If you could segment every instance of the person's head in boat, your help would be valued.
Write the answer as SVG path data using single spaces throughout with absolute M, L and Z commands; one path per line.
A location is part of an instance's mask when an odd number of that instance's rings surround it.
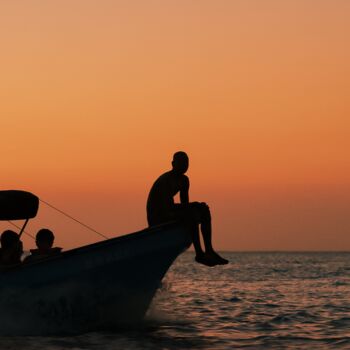
M 11 248 L 18 244 L 19 240 L 19 237 L 17 233 L 11 230 L 5 230 L 2 234 L 0 239 L 1 243 L 1 248 L 6 250 Z
M 39 251 L 48 251 L 52 248 L 54 241 L 54 237 L 55 239 L 53 232 L 50 230 L 45 228 L 38 230 L 36 237 L 36 244 L 38 248 Z
M 38 231 L 36 235 L 36 241 L 37 249 L 30 249 L 31 254 L 24 259 L 24 263 L 32 262 L 35 261 L 53 256 L 61 252 L 62 248 L 57 247 L 53 247 L 54 240 L 55 238 L 53 233 L 50 229 L 43 228 Z
M 20 263 L 20 259 L 23 252 L 23 246 L 18 234 L 15 232 L 11 230 L 5 230 L 2 234 L 0 239 L 1 245 L 1 262 L 4 264 L 13 264 Z
M 172 166 L 172 171 L 180 175 L 185 174 L 188 169 L 189 165 L 189 159 L 186 153 L 182 151 L 178 151 L 173 155 Z

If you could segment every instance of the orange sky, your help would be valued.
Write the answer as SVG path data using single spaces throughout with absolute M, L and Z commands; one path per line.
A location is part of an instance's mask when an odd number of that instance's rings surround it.
M 228 250 L 350 250 L 350 220 L 348 212 L 350 199 L 350 101 L 350 2 L 346 0 L 263 1 L 259 0 L 195 1 L 106 1 L 14 1 L 0 3 L 0 57 L 1 185 L 3 189 L 26 189 L 112 237 L 146 227 L 145 204 L 149 188 L 156 177 L 169 168 L 172 152 L 182 149 L 188 152 L 190 159 L 191 198 L 208 202 L 212 210 L 216 247 Z M 28 231 L 35 234 L 37 227 L 46 226 L 56 230 L 57 245 L 72 247 L 98 240 L 97 236 L 58 216 L 46 208 L 42 208 L 38 217 L 29 224 Z M 0 229 L 8 228 L 8 223 L 0 223 Z M 34 244 L 25 237 L 26 246 Z

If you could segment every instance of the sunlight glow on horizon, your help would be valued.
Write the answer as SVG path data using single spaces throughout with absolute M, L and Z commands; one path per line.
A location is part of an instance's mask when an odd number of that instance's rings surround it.
M 0 5 L 1 40 L 2 44 L 0 98 L 2 165 L 1 176 L 3 189 L 25 189 L 42 196 L 95 226 L 117 235 L 143 228 L 146 224 L 144 207 L 148 191 L 156 177 L 170 168 L 171 155 L 178 150 L 187 151 L 190 157 L 191 200 L 207 200 L 213 212 L 215 240 L 219 249 L 250 250 L 282 249 L 303 250 L 350 249 L 348 209 L 350 197 L 350 105 L 348 98 L 350 91 L 349 2 L 345 0 L 295 1 L 166 1 L 62 1 L 7 2 Z M 68 232 L 62 234 L 62 245 L 73 247 L 96 239 L 72 236 Z M 58 231 L 66 231 L 69 227 L 53 218 Z

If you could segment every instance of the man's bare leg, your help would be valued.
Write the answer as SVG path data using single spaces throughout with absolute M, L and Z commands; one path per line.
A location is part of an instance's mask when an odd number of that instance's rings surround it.
M 196 255 L 202 255 L 203 253 L 203 251 L 201 245 L 199 234 L 199 229 L 197 224 L 193 224 L 192 231 L 192 240 Z
M 210 267 L 216 265 L 213 261 L 207 258 L 206 259 L 206 254 L 204 253 L 202 248 L 201 246 L 199 230 L 199 225 L 195 222 L 191 222 L 192 230 L 191 228 L 192 234 L 192 240 L 196 255 L 195 260 L 199 263 L 203 264 Z
M 219 254 L 214 251 L 212 244 L 212 233 L 211 216 L 209 208 L 205 203 L 201 203 L 201 212 L 202 216 L 201 221 L 201 232 L 202 234 L 205 247 L 205 254 L 211 261 L 215 263 L 215 265 L 223 265 L 228 263 L 228 260 L 222 258 Z
M 223 265 L 228 263 L 228 260 L 222 258 L 219 254 L 215 252 L 212 246 L 212 242 L 211 237 L 212 236 L 211 231 L 211 224 L 207 222 L 203 222 L 201 225 L 201 230 L 205 247 L 205 256 L 216 264 L 213 265 Z

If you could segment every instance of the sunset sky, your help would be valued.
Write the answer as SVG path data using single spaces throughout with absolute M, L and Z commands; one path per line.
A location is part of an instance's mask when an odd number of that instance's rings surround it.
M 196 0 L 137 0 L 75 0 L 25 1 L 14 0 L 0 2 L 0 53 L 1 188 L 28 190 L 110 237 L 146 228 L 145 205 L 149 188 L 158 175 L 169 169 L 172 155 L 175 151 L 184 150 L 190 155 L 190 200 L 207 201 L 212 211 L 215 247 L 220 250 L 350 250 L 350 1 L 346 0 Z M 101 238 L 42 205 L 39 215 L 28 224 L 28 232 L 34 235 L 39 227 L 48 227 L 55 231 L 57 245 L 69 248 L 97 241 Z M 33 247 L 34 242 L 25 235 L 25 248 Z M 1 230 L 12 227 L 4 221 L 0 226 Z

